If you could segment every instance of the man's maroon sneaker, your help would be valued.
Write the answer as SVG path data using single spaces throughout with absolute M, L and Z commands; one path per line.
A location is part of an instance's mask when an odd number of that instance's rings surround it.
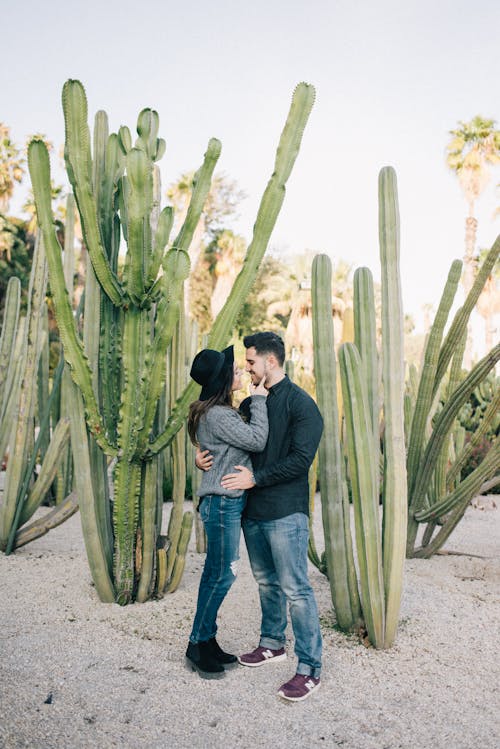
M 272 649 L 259 646 L 251 652 L 238 656 L 238 660 L 242 665 L 252 667 L 257 667 L 269 662 L 278 662 L 286 659 L 286 655 L 285 648 L 276 649 Z
M 320 687 L 320 679 L 308 675 L 296 674 L 291 680 L 281 686 L 278 691 L 278 695 L 283 698 L 290 701 L 300 701 L 305 699 Z

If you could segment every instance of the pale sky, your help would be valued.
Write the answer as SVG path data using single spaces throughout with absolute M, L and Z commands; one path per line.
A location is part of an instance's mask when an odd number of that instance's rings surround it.
M 276 147 L 295 84 L 302 80 L 315 85 L 317 97 L 270 245 L 293 253 L 309 249 L 370 267 L 378 279 L 377 176 L 381 167 L 392 164 L 398 175 L 401 222 L 401 258 L 404 308 L 419 321 L 421 304 L 438 302 L 452 259 L 463 256 L 465 203 L 455 177 L 446 168 L 444 159 L 449 130 L 477 114 L 500 121 L 498 29 L 500 25 L 500 3 L 496 0 L 382 0 L 272 0 L 191 2 L 108 0 L 34 2 L 29 0 L 2 8 L 1 120 L 11 127 L 12 140 L 22 145 L 31 133 L 42 132 L 58 147 L 63 141 L 64 127 L 60 96 L 66 78 L 80 78 L 87 91 L 91 124 L 98 108 L 107 110 L 112 131 L 127 123 L 134 131 L 138 112 L 148 105 L 160 113 L 160 135 L 167 140 L 167 152 L 161 163 L 163 185 L 168 185 L 184 171 L 199 167 L 210 136 L 222 140 L 222 153 L 217 170 L 227 173 L 248 194 L 234 228 L 249 240 L 259 201 L 272 170 Z M 490 247 L 500 230 L 500 219 L 493 220 L 493 211 L 500 203 L 500 168 L 477 206 L 479 247 Z M 23 190 L 18 189 L 10 211 L 22 202 Z M 56 178 L 62 180 L 55 155 L 52 160 Z

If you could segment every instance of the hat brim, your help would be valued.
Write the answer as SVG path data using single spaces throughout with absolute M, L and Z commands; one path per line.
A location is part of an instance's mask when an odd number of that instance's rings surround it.
M 221 362 L 221 366 L 210 382 L 203 386 L 199 398 L 199 400 L 205 401 L 214 396 L 222 390 L 227 381 L 228 369 L 233 369 L 234 361 L 234 347 L 231 345 L 222 351 L 224 358 Z

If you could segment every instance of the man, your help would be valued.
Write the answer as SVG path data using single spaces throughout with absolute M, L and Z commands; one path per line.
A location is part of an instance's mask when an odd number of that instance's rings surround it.
M 263 452 L 252 454 L 253 472 L 243 466 L 235 466 L 236 472 L 223 477 L 221 483 L 225 489 L 249 490 L 242 523 L 252 571 L 258 585 L 262 614 L 260 643 L 256 650 L 238 657 L 242 665 L 256 667 L 286 659 L 285 645 L 288 601 L 295 640 L 295 653 L 298 659 L 296 675 L 277 690 L 280 696 L 291 701 L 303 700 L 320 687 L 321 654 L 322 645 L 317 606 L 307 573 L 308 524 L 309 504 L 308 473 L 319 443 L 323 426 L 322 417 L 314 401 L 307 393 L 290 381 L 284 371 L 285 348 L 282 339 L 274 333 L 262 332 L 244 337 L 246 352 L 246 369 L 250 374 L 253 383 L 259 383 L 265 377 L 269 426 L 268 442 Z M 203 459 L 197 458 L 197 466 L 206 469 L 212 463 Z M 249 407 L 249 398 L 241 404 L 240 410 L 245 417 Z

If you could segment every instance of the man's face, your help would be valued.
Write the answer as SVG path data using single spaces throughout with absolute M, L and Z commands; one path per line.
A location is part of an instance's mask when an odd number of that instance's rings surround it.
M 257 385 L 262 379 L 262 378 L 268 374 L 268 368 L 267 361 L 268 355 L 258 355 L 254 347 L 252 347 L 246 350 L 246 371 L 250 374 L 252 383 Z

